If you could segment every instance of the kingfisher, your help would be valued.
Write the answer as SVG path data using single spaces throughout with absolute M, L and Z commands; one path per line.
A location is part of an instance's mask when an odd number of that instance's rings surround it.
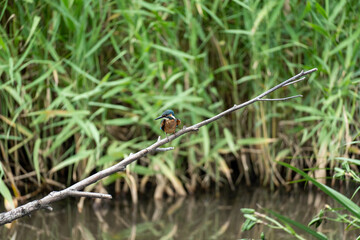
M 171 134 L 175 133 L 177 126 L 179 126 L 181 124 L 181 120 L 176 118 L 174 112 L 171 110 L 167 110 L 163 112 L 161 116 L 158 117 L 154 120 L 157 120 L 163 118 L 163 119 L 161 122 L 160 129 L 166 133 L 166 137 L 168 133 Z

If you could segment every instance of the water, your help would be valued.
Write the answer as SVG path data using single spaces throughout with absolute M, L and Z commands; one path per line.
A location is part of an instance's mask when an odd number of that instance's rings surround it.
M 175 198 L 156 201 L 149 197 L 139 196 L 139 204 L 135 205 L 128 199 L 121 198 L 103 201 L 97 211 L 93 206 L 93 200 L 85 200 L 85 206 L 80 214 L 77 209 L 77 201 L 72 200 L 59 202 L 53 205 L 54 212 L 38 211 L 30 218 L 28 217 L 18 220 L 11 230 L 3 227 L 0 231 L 1 239 L 104 239 L 144 239 L 148 240 L 155 239 L 192 239 L 197 240 L 206 239 L 260 239 L 261 232 L 265 233 L 266 239 L 293 239 L 295 238 L 280 230 L 276 230 L 257 224 L 251 231 L 241 232 L 241 227 L 244 221 L 240 208 L 254 208 L 262 212 L 258 206 L 272 210 L 306 225 L 326 204 L 334 206 L 334 202 L 321 192 L 316 191 L 304 192 L 303 190 L 287 192 L 281 191 L 271 192 L 263 188 L 249 188 L 241 185 L 236 192 L 226 192 L 217 197 L 210 193 L 182 198 Z M 359 232 L 351 231 L 345 231 L 346 225 L 328 221 L 319 227 L 318 231 L 325 233 L 329 239 L 355 239 Z M 305 233 L 301 235 L 307 239 L 312 239 Z M 295 228 L 296 232 L 302 232 Z

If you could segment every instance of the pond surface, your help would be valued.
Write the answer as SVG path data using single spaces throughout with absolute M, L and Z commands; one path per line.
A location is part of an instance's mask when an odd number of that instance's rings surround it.
M 236 192 L 225 192 L 216 197 L 210 193 L 182 198 L 171 198 L 160 201 L 155 201 L 150 197 L 140 196 L 138 205 L 134 205 L 130 199 L 119 198 L 112 200 L 103 200 L 99 210 L 95 210 L 92 200 L 86 200 L 81 214 L 77 209 L 77 201 L 73 200 L 59 202 L 53 205 L 54 212 L 38 211 L 30 217 L 19 219 L 12 229 L 1 227 L 0 234 L 1 239 L 23 240 L 28 239 L 125 239 L 133 240 L 138 239 L 142 240 L 161 239 L 192 239 L 197 240 L 206 239 L 260 239 L 261 232 L 265 233 L 266 239 L 295 239 L 283 231 L 271 229 L 263 225 L 256 225 L 251 231 L 241 232 L 241 227 L 245 219 L 239 209 L 244 208 L 254 208 L 258 211 L 265 213 L 258 206 L 269 209 L 307 225 L 310 220 L 327 204 L 333 207 L 337 205 L 333 201 L 321 192 L 317 191 L 292 190 L 291 192 L 279 191 L 272 192 L 263 188 L 251 188 L 244 186 L 239 186 Z M 345 231 L 346 225 L 328 221 L 319 227 L 318 231 L 325 233 L 329 239 L 355 239 L 359 232 L 351 231 Z M 305 233 L 301 235 L 307 239 L 312 239 Z M 302 232 L 295 228 L 298 233 Z

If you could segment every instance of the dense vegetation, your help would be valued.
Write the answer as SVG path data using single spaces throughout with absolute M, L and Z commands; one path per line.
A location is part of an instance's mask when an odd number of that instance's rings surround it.
M 163 135 L 155 118 L 167 109 L 172 109 L 185 125 L 189 126 L 255 96 L 304 69 L 316 67 L 320 70 L 308 80 L 275 93 L 273 97 L 282 97 L 301 93 L 305 97 L 285 102 L 257 103 L 209 126 L 173 142 L 174 151 L 149 156 L 129 166 L 127 173 L 120 173 L 106 179 L 98 187 L 110 185 L 117 192 L 130 190 L 135 202 L 137 192 L 148 186 L 155 186 L 154 196 L 193 193 L 198 188 L 233 186 L 243 180 L 249 185 L 257 183 L 273 187 L 282 185 L 291 180 L 299 180 L 301 176 L 275 162 L 282 161 L 300 169 L 316 169 L 312 175 L 321 181 L 335 173 L 344 177 L 350 170 L 342 170 L 344 159 L 359 159 L 359 82 L 360 32 L 359 19 L 360 3 L 356 1 L 191 1 L 66 1 L 12 1 L 2 0 L 0 10 L 0 146 L 1 170 L 0 191 L 3 196 L 10 200 L 10 194 L 21 199 L 31 197 L 45 188 L 60 188 L 85 177 L 96 171 L 110 166 L 129 154 L 145 147 Z M 350 168 L 357 173 L 357 167 Z

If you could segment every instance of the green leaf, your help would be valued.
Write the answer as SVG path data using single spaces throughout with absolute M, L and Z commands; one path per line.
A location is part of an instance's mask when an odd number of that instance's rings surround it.
M 238 155 L 236 150 L 235 143 L 233 138 L 233 134 L 231 134 L 228 128 L 224 128 L 224 134 L 228 145 L 232 153 L 237 156 Z
M 26 90 L 28 90 L 44 82 L 52 73 L 55 67 L 55 65 L 53 66 L 51 66 L 50 69 L 41 75 L 37 78 L 32 81 L 23 88 Z
M 306 226 L 298 222 L 288 218 L 280 214 L 268 209 L 266 209 L 266 211 L 275 216 L 285 223 L 293 225 L 303 230 L 313 236 L 317 238 L 318 239 L 327 240 L 328 238 L 324 235 L 321 233 L 317 232 Z
M 13 202 L 11 194 L 9 190 L 3 181 L 3 179 L 0 179 L 0 192 L 1 194 L 7 201 L 11 206 L 12 209 L 16 208 L 15 207 L 14 202 Z
M 174 56 L 179 58 L 183 58 L 193 60 L 197 57 L 191 55 L 175 49 L 166 47 L 160 45 L 154 44 L 152 44 L 151 47 L 152 47 L 159 50 L 170 54 Z
M 315 225 L 316 228 L 320 226 L 320 225 L 323 221 L 323 219 L 319 217 L 316 217 L 314 218 L 310 221 L 308 225 L 309 227 L 313 225 Z
M 3 88 L 8 92 L 19 105 L 22 105 L 24 103 L 23 100 L 17 92 L 16 90 L 8 86 L 4 86 Z
M 206 158 L 209 154 L 210 150 L 210 137 L 208 131 L 208 129 L 206 128 L 201 128 L 201 134 L 203 137 L 203 147 L 204 155 Z
M 262 232 L 260 238 L 262 239 L 260 240 L 265 240 L 265 236 L 264 232 Z
M 237 144 L 242 145 L 254 145 L 267 144 L 272 143 L 277 141 L 277 139 L 273 138 L 245 138 L 243 139 L 239 139 L 237 142 Z
M 72 62 L 66 59 L 64 59 L 64 62 L 70 66 L 71 66 L 73 70 L 74 70 L 88 79 L 93 82 L 99 84 L 100 82 L 100 81 L 90 74 L 86 72 L 82 69 Z
M 242 232 L 250 230 L 256 225 L 256 221 L 253 221 L 249 219 L 246 219 L 242 226 L 241 230 Z
M 34 145 L 33 156 L 33 162 L 35 170 L 37 176 L 37 180 L 39 184 L 40 182 L 40 175 L 39 158 L 39 150 L 41 142 L 41 139 L 39 138 L 37 139 L 36 140 Z
M 256 222 L 258 220 L 254 215 L 250 214 L 244 214 L 244 217 L 252 221 Z
M 317 10 L 324 18 L 328 19 L 327 13 L 326 12 L 322 6 L 318 3 L 316 1 L 315 6 Z
M 252 12 L 254 11 L 250 8 L 251 7 L 247 5 L 243 2 L 239 0 L 233 0 L 234 2 L 246 9 L 251 12 Z
M 109 109 L 115 109 L 125 111 L 129 111 L 129 108 L 122 105 L 116 104 L 105 103 L 99 102 L 88 102 L 89 106 L 94 106 L 101 107 Z
M 143 175 L 151 176 L 155 175 L 156 172 L 154 170 L 147 167 L 146 167 L 139 165 L 135 164 L 137 165 L 135 165 L 131 168 L 131 172 L 132 172 Z
M 253 24 L 253 26 L 251 30 L 252 34 L 255 34 L 257 31 L 257 29 L 261 22 L 267 17 L 269 12 L 273 10 L 273 9 L 277 3 L 277 1 L 268 1 L 267 4 L 264 4 L 263 8 L 259 11 Z
M 137 120 L 132 118 L 118 118 L 116 119 L 112 119 L 106 120 L 104 121 L 104 125 L 108 125 L 121 126 L 131 125 L 135 123 L 136 121 L 137 123 Z
M 327 38 L 329 37 L 329 34 L 327 30 L 321 26 L 308 22 L 305 22 L 316 31 Z
M 184 72 L 179 72 L 174 74 L 167 80 L 167 81 L 165 85 L 164 84 L 164 89 L 166 89 L 170 86 L 179 78 L 184 76 Z
M 217 15 L 205 6 L 206 5 L 201 4 L 202 9 L 204 9 L 211 17 L 212 18 L 213 18 L 216 23 L 222 27 L 220 28 L 225 28 L 224 24 L 222 22 L 217 16 Z
M 244 35 L 245 35 L 249 36 L 252 35 L 252 32 L 250 31 L 238 29 L 229 29 L 221 31 L 228 34 Z
M 100 134 L 94 123 L 93 123 L 89 121 L 88 122 L 87 120 L 86 125 L 90 131 L 91 134 L 93 138 L 97 145 L 99 145 L 100 141 Z
M 329 52 L 329 56 L 333 55 L 333 54 L 337 53 L 344 48 L 351 44 L 354 44 L 355 41 L 358 41 L 360 34 L 360 27 L 354 34 L 350 34 L 350 36 L 348 37 L 334 48 L 334 49 Z
M 74 164 L 77 163 L 82 160 L 88 157 L 92 154 L 93 154 L 94 150 L 84 150 L 72 156 L 61 162 L 50 170 L 50 172 L 55 172 L 63 168 Z
M 34 33 L 41 19 L 39 16 L 34 16 L 33 21 L 32 28 L 31 26 L 30 32 L 27 39 L 25 43 L 25 47 L 27 45 Z
M 98 40 L 96 44 L 85 54 L 85 58 L 87 58 L 93 54 L 96 50 L 100 48 L 103 43 L 112 35 L 115 30 L 111 30 L 110 32 L 105 35 L 102 39 Z
M 350 212 L 358 218 L 360 218 L 360 207 L 348 198 L 342 194 L 331 188 L 317 181 L 304 172 L 297 168 L 292 166 L 291 165 L 284 162 L 276 162 L 279 164 L 292 170 L 296 172 L 302 176 L 307 180 L 310 181 L 317 187 L 332 198 L 342 205 Z
M 335 160 L 343 161 L 345 162 L 349 162 L 353 164 L 358 165 L 360 166 L 360 160 L 356 159 L 352 159 L 343 157 L 336 157 Z
M 143 7 L 151 11 L 158 12 L 164 12 L 172 14 L 175 13 L 168 8 L 172 5 L 167 5 L 169 6 L 167 7 L 165 7 L 160 4 L 156 4 L 148 2 L 144 1 L 138 1 L 137 3 Z
M 256 211 L 254 209 L 248 208 L 241 208 L 241 212 L 245 214 L 252 214 Z

